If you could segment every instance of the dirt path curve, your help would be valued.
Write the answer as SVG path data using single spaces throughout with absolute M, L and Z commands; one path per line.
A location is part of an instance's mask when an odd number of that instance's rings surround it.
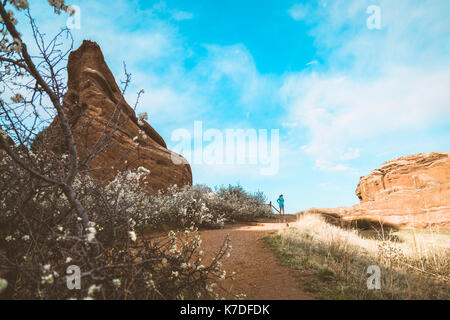
M 264 243 L 261 239 L 268 234 L 281 228 L 286 227 L 286 221 L 291 223 L 295 221 L 295 216 L 288 215 L 285 223 L 279 219 L 249 224 L 239 224 L 231 225 L 219 230 L 206 230 L 201 232 L 202 244 L 202 250 L 204 250 L 208 259 L 208 253 L 217 252 L 227 234 L 230 235 L 232 248 L 231 256 L 223 260 L 223 268 L 229 274 L 234 271 L 237 273 L 234 280 L 225 280 L 222 284 L 227 291 L 224 298 L 233 299 L 236 294 L 243 293 L 247 295 L 246 299 L 264 300 L 269 299 L 294 300 L 315 299 L 312 295 L 302 290 L 302 281 L 299 272 L 278 264 L 274 255 L 269 248 L 264 247 Z

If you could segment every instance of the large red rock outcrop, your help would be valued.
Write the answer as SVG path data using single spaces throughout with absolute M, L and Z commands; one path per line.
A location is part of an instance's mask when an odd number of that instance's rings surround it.
M 90 161 L 90 168 L 92 176 L 99 181 L 107 182 L 114 178 L 119 170 L 146 168 L 151 172 L 146 179 L 146 188 L 152 193 L 175 184 L 181 186 L 192 183 L 192 175 L 190 166 L 184 158 L 168 149 L 164 140 L 145 120 L 138 119 L 133 108 L 126 102 L 119 87 L 116 82 L 112 73 L 106 63 L 100 48 L 95 42 L 84 41 L 80 48 L 70 53 L 68 64 L 68 90 L 64 98 L 64 102 L 68 116 L 77 144 L 79 158 L 83 160 L 94 149 L 100 138 L 104 137 L 105 132 L 112 132 L 113 127 L 117 124 L 115 133 L 107 147 Z M 53 151 L 64 152 L 64 150 L 54 150 L 64 144 L 57 138 L 59 127 L 55 122 L 48 129 L 48 136 L 53 136 Z
M 367 220 L 384 223 L 398 227 L 426 227 L 432 225 L 438 225 L 444 227 L 450 227 L 450 152 L 434 152 L 425 154 L 419 154 L 402 157 L 386 162 L 366 176 L 361 178 L 356 190 L 361 203 L 350 207 L 344 207 L 333 209 L 314 209 L 325 213 L 337 215 L 344 221 Z

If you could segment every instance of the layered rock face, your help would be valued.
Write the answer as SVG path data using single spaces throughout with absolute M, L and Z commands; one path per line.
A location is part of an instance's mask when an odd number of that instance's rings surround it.
M 101 182 L 108 182 L 116 176 L 117 172 L 142 167 L 152 172 L 147 177 L 145 187 L 152 193 L 175 184 L 181 186 L 192 183 L 192 175 L 190 166 L 184 158 L 168 149 L 164 140 L 145 120 L 137 118 L 135 112 L 124 99 L 122 93 L 105 61 L 100 48 L 96 43 L 89 41 L 84 41 L 80 48 L 70 54 L 68 64 L 68 90 L 64 98 L 67 113 L 77 144 L 79 159 L 83 160 L 101 144 L 106 135 L 115 132 L 107 147 L 93 157 L 88 168 L 95 179 Z M 52 136 L 54 151 L 63 152 L 65 150 L 56 150 L 59 146 L 63 145 L 58 134 L 59 128 L 55 120 L 48 130 L 48 136 Z
M 387 224 L 402 228 L 409 228 L 416 227 L 421 228 L 433 225 L 445 227 L 450 227 L 450 152 L 435 152 L 426 154 L 419 154 L 403 157 L 386 162 L 366 176 L 361 178 L 356 190 L 361 203 L 350 207 L 344 207 L 333 209 L 317 209 L 325 213 L 338 215 L 343 221 L 351 221 L 364 219 Z

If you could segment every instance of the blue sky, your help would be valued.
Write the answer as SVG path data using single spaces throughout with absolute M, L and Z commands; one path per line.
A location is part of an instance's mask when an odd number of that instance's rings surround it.
M 126 98 L 132 103 L 141 87 L 145 92 L 137 111 L 148 111 L 150 124 L 163 136 L 169 146 L 174 146 L 171 136 L 175 129 L 193 130 L 194 121 L 202 121 L 204 129 L 280 129 L 279 173 L 269 176 L 261 175 L 257 165 L 218 165 L 192 164 L 194 182 L 213 186 L 238 182 L 250 191 L 262 190 L 273 202 L 281 192 L 285 195 L 287 212 L 294 212 L 311 207 L 332 207 L 356 204 L 358 200 L 354 192 L 360 177 L 367 174 L 387 160 L 413 153 L 450 150 L 450 23 L 447 16 L 450 11 L 450 2 L 446 0 L 275 1 L 200 0 L 194 1 L 108 1 L 74 1 L 66 3 L 81 7 L 81 29 L 73 31 L 77 47 L 83 39 L 94 40 L 100 44 L 109 65 L 118 80 L 122 77 L 122 61 L 126 62 L 134 80 Z M 50 34 L 66 24 L 67 15 L 55 16 L 44 1 L 33 1 L 30 8 L 43 29 Z M 369 30 L 366 25 L 368 5 L 380 7 L 381 29 Z

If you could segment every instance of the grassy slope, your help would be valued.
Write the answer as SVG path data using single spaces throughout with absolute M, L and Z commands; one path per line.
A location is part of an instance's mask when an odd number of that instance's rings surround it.
M 448 232 L 401 231 L 395 234 L 385 235 L 389 240 L 381 241 L 377 233 L 363 233 L 353 230 L 345 230 L 327 223 L 318 216 L 303 216 L 295 226 L 284 229 L 265 238 L 265 242 L 272 248 L 281 264 L 305 271 L 305 274 L 311 274 L 307 280 L 305 289 L 315 293 L 324 299 L 450 299 L 450 236 Z M 367 290 L 367 267 L 371 265 L 378 265 L 381 270 L 381 290 Z

